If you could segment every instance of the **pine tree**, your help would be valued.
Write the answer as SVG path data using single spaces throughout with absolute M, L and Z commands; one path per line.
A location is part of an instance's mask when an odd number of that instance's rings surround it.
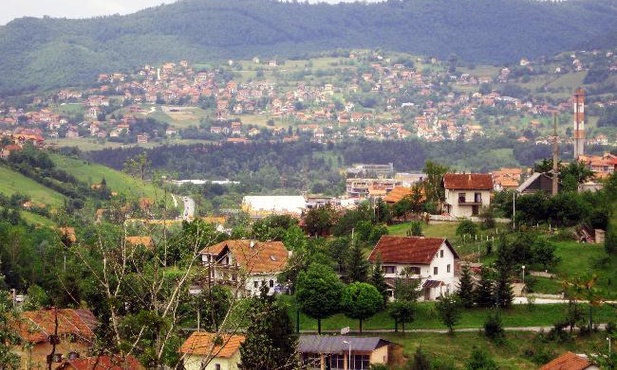
M 478 307 L 490 307 L 495 304 L 494 291 L 494 281 L 489 270 L 483 267 L 480 274 L 481 276 L 480 280 L 474 291 L 475 302 Z
M 469 308 L 473 307 L 474 303 L 474 291 L 473 293 L 474 286 L 472 278 L 471 270 L 468 264 L 464 264 L 462 267 L 462 272 L 457 293 L 461 303 L 464 308 Z
M 504 271 L 500 270 L 498 273 L 497 278 L 495 284 L 495 300 L 497 305 L 501 308 L 507 308 L 511 306 L 514 298 L 514 294 L 512 289 L 510 277 L 508 269 Z
M 364 254 L 360 245 L 352 239 L 352 246 L 350 250 L 350 255 L 347 261 L 347 283 L 360 282 L 366 282 L 368 278 L 369 263 Z
M 425 352 L 424 352 L 420 346 L 419 346 L 414 354 L 413 359 L 409 368 L 411 370 L 431 370 L 432 366 L 429 358 Z
M 381 256 L 378 254 L 372 269 L 371 281 L 369 282 L 374 286 L 375 286 L 382 295 L 384 299 L 384 308 L 387 303 L 389 298 L 388 293 L 388 286 L 386 282 L 384 273 L 382 267 L 381 260 Z
M 275 369 L 290 370 L 298 368 L 295 354 L 297 341 L 292 324 L 285 307 L 272 296 L 267 296 L 267 291 L 264 287 L 259 297 L 253 298 L 248 320 L 249 324 L 246 334 L 246 338 L 240 347 L 241 362 L 237 366 L 242 370 L 266 370 Z

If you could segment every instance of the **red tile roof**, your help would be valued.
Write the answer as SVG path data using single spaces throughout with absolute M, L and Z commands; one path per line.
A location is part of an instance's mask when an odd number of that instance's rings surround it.
M 583 370 L 589 368 L 592 364 L 587 360 L 573 353 L 568 351 L 541 367 L 540 370 Z
M 53 335 L 55 331 L 55 325 L 56 309 L 42 309 L 42 310 L 22 312 L 20 318 L 15 324 L 23 340 L 27 342 L 38 343 L 47 341 L 49 335 Z M 74 335 L 78 340 L 89 341 L 95 337 L 93 331 L 97 324 L 97 320 L 89 310 L 77 309 L 57 309 L 58 326 L 57 331 L 59 336 L 68 335 Z
M 241 344 L 245 339 L 244 335 L 224 334 L 219 335 L 222 341 L 222 344 L 215 345 L 214 341 L 217 336 L 217 333 L 201 332 L 193 332 L 189 338 L 183 343 L 178 352 L 185 354 L 200 355 L 206 356 L 209 355 L 216 357 L 228 358 L 238 351 Z
M 227 249 L 230 251 L 233 257 L 238 264 L 247 271 L 251 273 L 267 273 L 278 272 L 282 270 L 286 264 L 288 259 L 288 252 L 283 243 L 279 241 L 261 242 L 252 240 L 243 239 L 239 240 L 227 240 L 203 249 L 200 254 L 213 254 L 222 257 L 222 253 Z
M 368 257 L 369 261 L 374 262 L 379 254 L 383 263 L 416 264 L 422 264 L 429 265 L 444 242 L 457 259 L 458 255 L 447 239 L 442 238 L 406 237 L 383 235 Z
M 102 355 L 102 356 L 82 358 L 68 360 L 56 368 L 56 370 L 123 370 L 127 369 L 136 370 L 140 370 L 145 369 L 136 358 L 130 355 L 123 358 L 119 356 L 114 356 Z
M 443 178 L 444 187 L 447 189 L 460 190 L 493 190 L 493 185 L 492 176 L 489 174 L 445 174 Z

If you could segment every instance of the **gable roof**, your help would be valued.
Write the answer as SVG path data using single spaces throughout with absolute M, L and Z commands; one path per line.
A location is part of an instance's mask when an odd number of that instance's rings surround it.
M 345 336 L 309 335 L 300 335 L 298 342 L 298 349 L 300 353 L 334 353 L 347 352 L 349 349 L 349 344 L 343 342 L 346 341 L 351 344 L 351 347 L 354 352 L 371 352 L 379 348 L 390 344 L 392 342 L 376 337 L 361 337 Z
M 199 254 L 212 254 L 217 256 L 217 260 L 223 257 L 229 250 L 237 264 L 250 273 L 267 273 L 278 272 L 282 270 L 286 264 L 288 259 L 288 251 L 282 242 L 278 241 L 261 242 L 247 239 L 231 240 L 224 241 L 203 249 Z
M 67 370 L 71 369 L 78 370 L 123 370 L 127 369 L 136 370 L 140 370 L 145 369 L 134 356 L 129 355 L 124 358 L 117 356 L 100 355 L 102 356 L 79 358 L 71 360 L 67 360 L 55 369 L 58 370 Z
M 149 248 L 154 246 L 154 243 L 152 237 L 148 236 L 126 236 L 125 241 L 129 244 L 135 246 L 142 246 L 147 247 Z
M 568 351 L 541 367 L 540 370 L 582 370 L 590 368 L 597 368 L 595 367 L 591 367 L 592 365 L 589 361 L 584 358 L 573 353 Z
M 401 186 L 393 188 L 390 192 L 389 191 L 383 199 L 385 203 L 395 203 L 400 201 L 406 197 L 412 195 L 413 193 L 412 189 L 407 187 L 399 187 Z
M 189 338 L 182 344 L 178 351 L 183 354 L 210 356 L 224 358 L 229 358 L 238 351 L 240 346 L 245 341 L 245 336 L 232 334 L 218 334 L 222 340 L 222 345 L 215 345 L 214 341 L 217 336 L 217 333 L 203 332 L 193 332 Z
M 22 339 L 27 342 L 36 343 L 44 342 L 48 340 L 49 335 L 53 335 L 55 331 L 55 320 L 57 311 L 58 326 L 57 331 L 59 336 L 66 335 L 73 335 L 79 340 L 88 341 L 94 338 L 94 329 L 98 323 L 91 311 L 82 309 L 42 309 L 34 311 L 25 311 L 21 313 L 20 317 L 15 324 Z
M 453 254 L 455 259 L 459 259 L 458 255 L 450 243 L 444 238 L 405 237 L 397 236 L 384 235 L 380 239 L 368 257 L 369 261 L 374 262 L 379 254 L 382 262 L 383 263 L 418 264 L 429 265 L 443 244 L 447 246 Z
M 443 178 L 443 182 L 445 189 L 460 190 L 493 190 L 493 182 L 491 174 L 450 174 L 445 174 Z

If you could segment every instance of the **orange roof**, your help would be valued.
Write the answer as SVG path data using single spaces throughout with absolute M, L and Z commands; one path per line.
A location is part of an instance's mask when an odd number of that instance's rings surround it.
M 215 345 L 216 333 L 203 332 L 193 332 L 189 338 L 183 343 L 179 350 L 179 353 L 197 355 L 211 355 L 214 357 L 228 358 L 238 351 L 241 344 L 245 339 L 244 335 L 224 334 L 217 335 L 222 339 L 222 345 L 220 344 Z
M 462 190 L 493 190 L 493 182 L 491 174 L 445 174 L 443 178 L 444 187 L 447 189 Z
M 42 310 L 22 312 L 19 319 L 15 324 L 20 333 L 22 339 L 27 342 L 36 343 L 48 341 L 48 335 L 53 335 L 55 331 L 55 320 L 57 311 L 58 325 L 57 331 L 59 336 L 64 335 L 71 334 L 79 339 L 88 341 L 94 338 L 94 329 L 97 325 L 97 321 L 91 311 L 82 309 L 42 309 Z
M 445 238 L 404 237 L 384 235 L 380 239 L 368 257 L 369 261 L 374 262 L 379 255 L 383 263 L 416 264 L 422 264 L 426 265 L 430 264 L 439 249 L 443 243 L 450 249 L 456 258 L 458 258 L 456 251 Z
M 147 247 L 151 247 L 154 245 L 153 240 L 150 236 L 127 236 L 125 239 L 127 243 L 136 246 L 141 245 Z
M 412 190 L 411 188 L 403 187 L 399 187 L 401 186 L 393 188 L 383 199 L 385 203 L 395 203 L 412 194 Z
M 221 257 L 228 249 L 237 263 L 246 270 L 252 273 L 268 273 L 281 271 L 286 264 L 288 259 L 288 251 L 282 242 L 278 241 L 261 242 L 247 239 L 239 240 L 227 240 L 203 249 L 199 254 L 213 254 Z
M 68 360 L 56 368 L 56 370 L 123 370 L 127 369 L 138 370 L 145 369 L 134 356 L 129 355 L 124 358 L 117 356 L 100 355 L 102 356 L 80 358 Z
M 541 367 L 540 370 L 582 370 L 586 369 L 592 365 L 589 361 L 573 353 L 568 351 Z

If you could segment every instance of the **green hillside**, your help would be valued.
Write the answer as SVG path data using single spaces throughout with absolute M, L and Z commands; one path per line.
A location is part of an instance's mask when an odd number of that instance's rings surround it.
M 153 199 L 158 199 L 164 196 L 163 191 L 149 182 L 143 182 L 130 176 L 125 173 L 117 171 L 105 166 L 74 158 L 55 154 L 51 156 L 56 166 L 70 173 L 79 180 L 89 185 L 100 184 L 104 178 L 108 188 L 113 192 L 124 194 L 129 197 L 136 198 L 147 197 Z
M 53 207 L 61 206 L 63 204 L 65 197 L 61 194 L 40 184 L 33 180 L 9 168 L 4 165 L 0 165 L 0 178 L 3 179 L 0 183 L 0 193 L 9 196 L 16 194 L 20 194 L 28 196 L 34 204 L 47 205 Z
M 183 59 L 193 63 L 258 57 L 284 60 L 325 53 L 347 53 L 354 48 L 383 49 L 462 60 L 473 63 L 487 62 L 499 64 L 516 61 L 523 57 L 533 59 L 583 47 L 587 49 L 613 47 L 617 4 L 611 0 L 575 0 L 558 2 L 515 0 L 422 0 L 388 1 L 368 4 L 360 2 L 336 4 L 255 0 L 183 0 L 144 10 L 128 16 L 113 16 L 82 20 L 22 18 L 0 27 L 0 67 L 4 72 L 0 77 L 0 92 L 18 92 L 26 90 L 92 83 L 99 73 L 120 71 L 142 65 Z

